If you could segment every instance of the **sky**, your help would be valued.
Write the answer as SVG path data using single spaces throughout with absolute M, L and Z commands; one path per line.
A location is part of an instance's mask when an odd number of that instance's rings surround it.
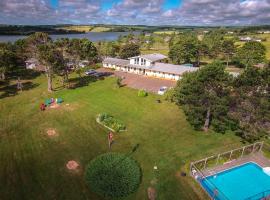
M 137 24 L 146 25 L 184 25 L 207 26 L 246 25 L 270 24 L 270 0 L 0 0 L 0 24 L 25 24 L 29 25 L 48 24 L 128 24 L 133 25 Z

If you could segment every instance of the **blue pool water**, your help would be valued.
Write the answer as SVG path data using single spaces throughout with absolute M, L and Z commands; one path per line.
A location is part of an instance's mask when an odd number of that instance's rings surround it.
M 247 199 L 256 200 L 270 195 L 270 175 L 266 174 L 261 167 L 254 163 L 248 163 L 237 167 L 233 168 L 201 180 L 201 184 L 204 188 L 210 195 L 212 198 L 214 195 L 214 191 L 216 188 L 218 194 L 216 195 L 215 200 L 243 200 Z

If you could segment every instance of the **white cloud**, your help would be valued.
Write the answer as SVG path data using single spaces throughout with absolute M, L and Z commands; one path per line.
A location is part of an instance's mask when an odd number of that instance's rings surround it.
M 160 24 L 195 25 L 235 25 L 258 24 L 265 24 L 270 22 L 270 0 L 187 0 L 183 0 L 181 7 L 168 10 L 164 10 L 163 6 L 166 0 L 123 0 L 118 3 L 113 4 L 112 8 L 108 10 L 102 10 L 102 3 L 106 3 L 106 0 L 59 0 L 58 7 L 54 9 L 50 4 L 50 0 L 28 0 L 27 2 L 20 0 L 0 0 L 0 23 L 25 24 L 42 24 L 65 23 L 110 23 L 133 24 L 141 24 L 156 25 Z

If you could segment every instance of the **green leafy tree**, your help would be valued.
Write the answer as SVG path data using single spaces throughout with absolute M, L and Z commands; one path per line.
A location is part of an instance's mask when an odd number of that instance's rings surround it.
M 169 54 L 169 58 L 176 64 L 189 63 L 196 60 L 197 56 L 198 48 L 197 42 L 198 43 L 197 37 L 194 35 L 185 35 L 175 44 L 170 48 Z
M 145 41 L 145 33 L 143 32 L 141 33 L 140 33 L 139 37 L 139 41 L 141 45 L 143 45 Z
M 208 55 L 209 50 L 207 45 L 204 43 L 200 41 L 198 41 L 197 45 L 196 58 L 197 64 L 199 67 L 202 58 Z
M 259 63 L 264 62 L 266 53 L 266 49 L 264 45 L 259 42 L 253 41 L 245 43 L 242 47 L 239 48 L 237 52 L 236 57 L 240 63 L 244 65 L 245 67 L 252 66 Z
M 41 64 L 45 66 L 46 76 L 47 74 L 48 86 L 48 91 L 51 92 L 52 92 L 53 88 L 52 87 L 52 83 L 53 73 L 61 69 L 64 64 L 63 57 L 60 51 L 58 51 L 53 43 L 47 43 L 49 44 L 44 44 L 39 46 L 38 51 L 38 58 Z
M 155 42 L 155 40 L 153 34 L 151 34 L 148 40 L 147 47 L 148 50 L 153 47 L 153 46 Z
M 47 33 L 39 32 L 35 32 L 37 33 L 32 34 L 26 38 L 26 53 L 28 58 L 38 58 L 38 52 L 39 46 L 44 45 L 48 43 L 52 42 L 52 40 Z
M 222 44 L 224 39 L 224 35 L 222 31 L 223 30 L 215 30 L 217 31 L 212 31 L 205 35 L 203 39 L 203 43 L 207 45 L 208 47 L 208 56 L 212 58 L 218 58 L 218 57 L 220 53 L 222 48 Z
M 69 55 L 71 55 L 72 59 L 77 66 L 78 66 L 80 61 L 83 60 L 87 60 L 91 63 L 96 63 L 94 62 L 98 61 L 98 53 L 96 48 L 92 42 L 87 39 L 72 39 L 71 41 L 70 39 L 68 50 Z
M 25 62 L 27 59 L 27 44 L 26 39 L 18 39 L 20 40 L 16 40 L 16 42 L 14 44 L 15 53 L 18 60 L 18 63 L 22 65 L 26 63 Z
M 175 99 L 178 105 L 182 107 L 187 117 L 187 120 L 197 129 L 203 128 L 206 132 L 211 124 L 215 131 L 224 133 L 231 126 L 231 122 L 226 114 L 229 110 L 230 96 L 229 98 L 230 87 L 230 83 L 231 79 L 229 74 L 225 72 L 225 67 L 222 63 L 218 62 L 213 63 L 208 65 L 195 72 L 185 74 L 182 79 L 178 81 L 177 85 L 175 89 Z
M 113 42 L 108 42 L 106 43 L 105 52 L 105 56 L 108 56 L 115 57 L 119 54 L 120 48 L 120 47 L 117 43 Z
M 170 37 L 169 42 L 168 40 L 169 45 L 169 49 L 171 49 L 171 48 L 174 44 L 176 36 L 175 32 L 173 32 Z
M 224 40 L 221 45 L 221 51 L 223 55 L 226 60 L 227 68 L 229 64 L 229 62 L 232 58 L 236 51 L 236 46 L 235 48 L 234 41 L 232 40 Z
M 69 51 L 70 44 L 70 40 L 67 38 L 63 38 L 56 40 L 54 43 L 55 48 L 62 54 L 63 61 L 62 59 L 62 65 L 57 68 L 56 73 L 61 76 L 63 77 L 63 86 L 67 83 L 69 83 L 69 70 L 68 63 L 72 61 L 72 56 Z
M 12 50 L 9 44 L 5 43 L 1 43 L 0 46 L 0 80 L 5 80 L 6 78 L 6 73 L 10 71 L 11 71 L 12 67 L 14 67 L 16 64 L 16 56 L 14 52 Z
M 121 47 L 119 55 L 122 59 L 125 59 L 131 57 L 138 56 L 140 53 L 140 49 L 139 45 L 131 43 L 129 44 L 127 44 Z
M 252 67 L 247 67 L 243 73 L 235 79 L 234 84 L 233 100 L 234 100 L 230 110 L 230 117 L 238 122 L 239 128 L 237 132 L 241 137 L 251 142 L 259 138 L 264 135 L 269 134 L 270 126 L 270 69 L 266 68 L 262 70 Z

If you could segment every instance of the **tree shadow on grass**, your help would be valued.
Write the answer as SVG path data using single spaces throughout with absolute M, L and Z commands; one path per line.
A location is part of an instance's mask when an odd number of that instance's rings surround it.
M 36 78 L 42 74 L 42 72 L 37 71 L 29 69 L 21 68 L 19 68 L 15 70 L 7 75 L 7 80 L 11 80 L 14 79 L 16 80 L 19 76 L 21 79 L 22 80 L 32 80 Z
M 19 91 L 17 88 L 17 84 L 12 84 L 14 85 L 7 85 L 3 87 L 0 87 L 0 99 L 8 97 L 17 95 Z M 24 82 L 23 85 L 23 91 L 26 91 L 37 87 L 38 86 L 40 85 L 35 83 L 34 83 L 30 81 L 26 82 Z
M 96 76 L 90 76 L 78 77 L 69 79 L 69 89 L 74 89 L 86 86 L 88 86 L 90 83 L 95 82 L 99 80 L 104 80 L 105 78 L 106 77 L 111 75 L 113 73 L 102 72 L 104 73 L 98 73 L 98 77 Z
M 96 82 L 97 80 L 98 79 L 94 77 L 90 77 L 86 76 L 84 77 L 80 77 L 82 78 L 78 77 L 69 79 L 69 89 L 74 89 L 82 87 L 87 86 L 92 82 Z

